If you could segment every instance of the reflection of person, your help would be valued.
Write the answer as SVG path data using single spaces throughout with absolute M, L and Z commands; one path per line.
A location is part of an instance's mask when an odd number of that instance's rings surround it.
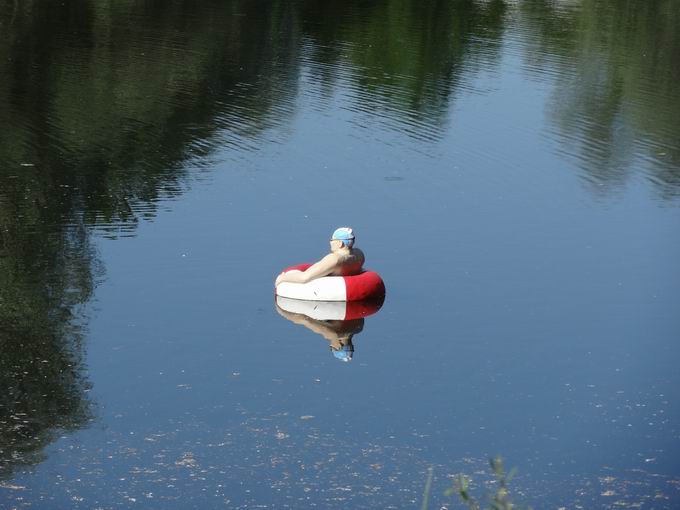
M 330 241 L 331 252 L 320 260 L 304 271 L 292 270 L 281 274 L 276 278 L 275 286 L 283 282 L 306 283 L 317 278 L 330 275 L 339 276 L 347 276 L 361 273 L 365 257 L 362 251 L 354 246 L 355 237 L 352 229 L 348 227 L 342 227 L 335 230 Z
M 363 318 L 347 320 L 323 320 L 313 319 L 301 313 L 296 313 L 287 311 L 277 305 L 276 309 L 280 315 L 294 323 L 302 325 L 327 339 L 334 356 L 339 359 L 346 362 L 350 361 L 353 357 L 354 347 L 352 341 L 353 336 L 363 330 L 364 322 Z

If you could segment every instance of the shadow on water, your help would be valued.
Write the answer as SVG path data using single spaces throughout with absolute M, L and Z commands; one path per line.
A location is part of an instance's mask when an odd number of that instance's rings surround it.
M 270 2 L 265 9 L 259 1 L 152 2 L 75 0 L 63 2 L 0 1 L 0 125 L 7 127 L 0 136 L 0 445 L 0 477 L 10 477 L 17 467 L 39 463 L 43 449 L 60 431 L 84 427 L 93 416 L 83 364 L 86 328 L 80 308 L 89 301 L 102 271 L 91 242 L 93 231 L 111 237 L 133 235 L 139 220 L 154 218 L 161 201 L 183 194 L 196 168 L 208 167 L 217 148 L 234 160 L 258 148 L 262 134 L 292 122 L 303 72 L 308 72 L 323 97 L 331 97 L 341 81 L 347 85 L 346 107 L 371 114 L 378 122 L 426 142 L 439 139 L 448 121 L 451 107 L 459 91 L 474 92 L 473 73 L 498 62 L 512 6 L 501 1 L 419 1 L 411 0 Z M 639 6 L 634 2 L 584 2 L 581 8 L 558 8 L 555 2 L 523 2 L 517 8 L 531 38 L 522 49 L 528 69 L 541 77 L 548 67 L 579 82 L 579 86 L 558 78 L 549 120 L 565 153 L 574 145 L 591 180 L 617 185 L 630 170 L 630 158 L 644 154 L 652 168 L 650 176 L 663 198 L 677 197 L 680 187 L 680 145 L 678 138 L 679 3 L 668 0 Z M 281 314 L 320 333 L 333 344 L 348 345 L 363 326 L 363 317 L 335 322 L 279 307 Z

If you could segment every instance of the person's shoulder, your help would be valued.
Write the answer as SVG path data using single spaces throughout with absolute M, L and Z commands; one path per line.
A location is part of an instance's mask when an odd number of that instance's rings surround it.
M 341 258 L 338 254 L 331 252 L 324 256 L 321 260 L 321 262 L 328 263 L 334 263 L 336 264 L 340 262 Z

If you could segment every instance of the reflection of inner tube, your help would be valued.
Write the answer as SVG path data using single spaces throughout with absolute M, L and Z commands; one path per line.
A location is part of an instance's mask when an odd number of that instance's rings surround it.
M 283 317 L 296 324 L 302 325 L 329 341 L 329 345 L 334 357 L 346 362 L 352 360 L 354 352 L 353 337 L 363 330 L 365 320 L 364 318 L 377 312 L 381 307 L 384 301 L 384 296 L 374 300 L 354 301 L 312 301 L 287 298 L 282 296 L 276 296 L 276 310 Z
M 365 271 L 357 275 L 347 276 L 328 276 L 315 279 L 305 283 L 282 282 L 276 288 L 276 295 L 287 298 L 317 301 L 345 301 L 350 302 L 384 298 L 385 288 L 383 281 L 377 273 L 372 271 Z M 295 270 L 304 271 L 313 264 L 302 264 L 288 268 L 284 272 Z
M 309 301 L 287 298 L 280 295 L 276 297 L 276 304 L 282 309 L 291 313 L 303 314 L 312 319 L 319 320 L 352 320 L 366 317 L 374 314 L 380 309 L 383 303 L 384 299 L 345 302 Z

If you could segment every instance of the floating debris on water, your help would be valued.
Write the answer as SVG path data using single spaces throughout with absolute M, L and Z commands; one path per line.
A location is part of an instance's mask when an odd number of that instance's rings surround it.
M 14 490 L 25 490 L 26 488 L 27 487 L 23 486 L 13 484 L 6 482 L 1 482 L 0 480 L 0 488 Z

